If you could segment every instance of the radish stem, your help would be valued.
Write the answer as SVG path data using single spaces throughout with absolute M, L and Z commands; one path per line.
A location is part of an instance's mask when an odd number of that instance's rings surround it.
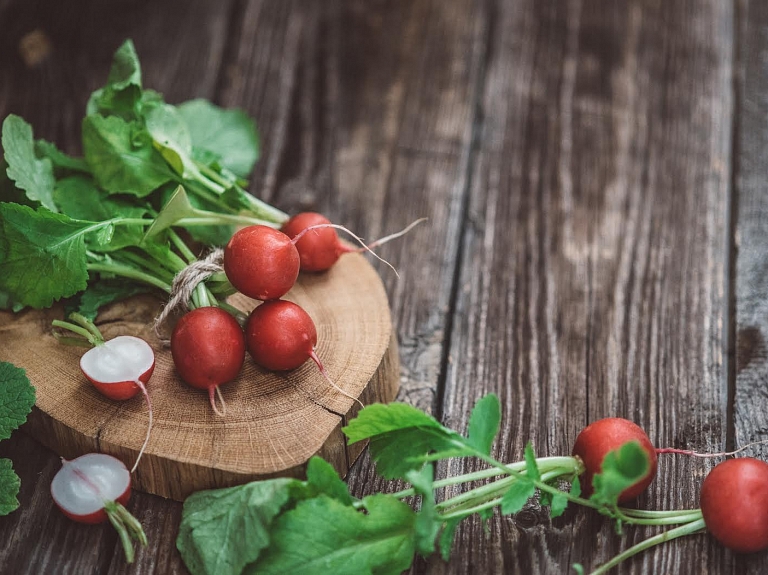
M 132 540 L 136 540 L 141 546 L 147 546 L 147 539 L 143 528 L 136 518 L 132 515 L 119 503 L 115 501 L 106 501 L 104 509 L 110 522 L 118 533 L 127 563 L 132 563 L 135 557 L 135 553 Z
M 593 575 L 600 575 L 607 572 L 612 568 L 627 559 L 651 547 L 683 536 L 700 532 L 705 530 L 704 518 L 700 518 L 684 525 L 661 533 L 653 537 L 651 537 L 633 546 L 616 556 L 590 573 Z
M 107 264 L 92 262 L 87 264 L 87 269 L 90 271 L 108 273 L 136 280 L 156 287 L 170 293 L 171 289 L 170 285 L 157 278 L 130 266 L 117 264 Z

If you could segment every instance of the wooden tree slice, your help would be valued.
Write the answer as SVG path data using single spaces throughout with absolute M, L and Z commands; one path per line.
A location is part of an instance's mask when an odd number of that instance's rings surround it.
M 140 490 L 179 500 L 199 489 L 228 486 L 275 476 L 303 476 L 307 460 L 316 453 L 324 457 L 344 476 L 364 446 L 347 444 L 341 428 L 360 406 L 331 387 L 311 361 L 290 372 L 273 373 L 260 369 L 248 356 L 239 379 L 221 387 L 227 406 L 225 418 L 213 414 L 206 392 L 189 387 L 176 376 L 169 348 L 154 335 L 151 325 L 163 302 L 148 294 L 111 305 L 96 320 L 106 339 L 127 333 L 146 339 L 156 352 L 156 369 L 148 385 L 155 419 L 149 443 L 134 476 L 134 486 Z M 131 468 L 145 437 L 149 414 L 141 394 L 125 402 L 112 401 L 99 394 L 80 372 L 79 359 L 86 349 L 62 345 L 52 335 L 51 320 L 65 316 L 61 305 L 50 309 L 17 313 L 0 312 L 0 359 L 24 367 L 37 392 L 36 407 L 23 429 L 66 459 L 94 451 L 111 453 Z M 303 275 L 285 298 L 300 304 L 312 317 L 318 330 L 317 352 L 334 384 L 366 404 L 393 400 L 399 384 L 399 363 L 386 295 L 377 272 L 360 254 L 345 255 L 328 273 Z M 230 301 L 246 311 L 258 303 L 238 294 Z

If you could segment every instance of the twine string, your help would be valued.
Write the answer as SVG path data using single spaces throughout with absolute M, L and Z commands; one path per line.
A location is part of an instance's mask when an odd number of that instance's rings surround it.
M 157 337 L 165 343 L 169 341 L 161 335 L 161 328 L 170 315 L 178 310 L 189 311 L 188 304 L 197 285 L 215 273 L 223 271 L 223 248 L 215 248 L 205 258 L 191 263 L 177 274 L 172 282 L 170 296 L 168 301 L 154 321 L 154 330 Z

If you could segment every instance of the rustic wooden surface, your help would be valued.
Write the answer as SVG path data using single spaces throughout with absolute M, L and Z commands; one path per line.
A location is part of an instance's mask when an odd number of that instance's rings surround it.
M 402 399 L 430 411 L 451 426 L 464 431 L 471 403 L 485 392 L 498 392 L 504 404 L 504 430 L 495 450 L 499 457 L 516 461 L 529 439 L 543 456 L 568 453 L 578 430 L 591 420 L 608 415 L 626 416 L 643 425 L 656 445 L 715 450 L 765 438 L 768 428 L 767 300 L 768 116 L 768 10 L 761 2 L 558 0 L 341 0 L 188 2 L 0 0 L 0 115 L 17 112 L 33 124 L 37 133 L 76 153 L 80 118 L 88 93 L 105 79 L 112 51 L 128 36 L 134 39 L 149 85 L 175 103 L 198 95 L 248 110 L 260 125 L 264 150 L 251 189 L 289 212 L 312 206 L 371 239 L 425 215 L 430 222 L 380 252 L 399 267 L 400 280 L 381 266 L 401 350 Z M 14 461 L 22 480 L 21 509 L 0 521 L 0 571 L 12 573 L 186 573 L 174 546 L 181 505 L 138 493 L 130 506 L 147 529 L 150 544 L 128 568 L 111 528 L 74 525 L 54 509 L 47 492 L 58 459 L 21 432 L 0 447 Z M 461 525 L 451 562 L 417 560 L 413 573 L 565 573 L 574 561 L 592 567 L 655 530 L 630 527 L 617 539 L 608 521 L 578 509 L 553 522 L 534 506 L 510 517 L 492 519 L 487 534 L 477 521 Z M 768 571 L 768 553 L 736 557 L 702 534 L 663 545 L 622 565 L 616 573 L 763 573 Z M 696 507 L 698 486 L 713 462 L 663 456 L 657 481 L 639 503 L 658 507 Z M 52 42 L 49 56 L 27 66 L 17 52 L 21 38 L 39 28 Z M 369 459 L 360 460 L 348 477 L 356 494 L 395 487 L 375 479 Z

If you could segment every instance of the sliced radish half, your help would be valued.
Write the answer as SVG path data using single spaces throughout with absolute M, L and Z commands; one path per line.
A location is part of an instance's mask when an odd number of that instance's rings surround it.
M 130 399 L 142 389 L 138 382 L 146 383 L 151 376 L 155 366 L 155 358 L 153 350 L 147 342 L 137 337 L 124 335 L 118 336 L 92 348 L 81 357 L 80 364 L 81 369 L 85 375 L 101 393 L 112 399 L 119 400 Z
M 133 539 L 144 545 L 148 543 L 140 522 L 123 507 L 131 496 L 131 477 L 125 465 L 119 460 L 107 454 L 90 453 L 69 461 L 62 460 L 63 466 L 56 474 L 51 484 L 51 494 L 55 503 L 67 517 L 81 523 L 94 524 L 109 520 L 118 532 L 123 547 L 127 562 L 131 563 L 134 558 Z
M 117 501 L 125 505 L 130 497 L 131 476 L 127 468 L 120 460 L 106 454 L 94 453 L 85 455 L 70 461 L 63 461 L 63 466 L 56 474 L 51 484 L 51 493 L 54 500 L 65 515 L 77 521 L 87 523 L 99 523 L 109 519 L 104 509 L 106 501 Z

